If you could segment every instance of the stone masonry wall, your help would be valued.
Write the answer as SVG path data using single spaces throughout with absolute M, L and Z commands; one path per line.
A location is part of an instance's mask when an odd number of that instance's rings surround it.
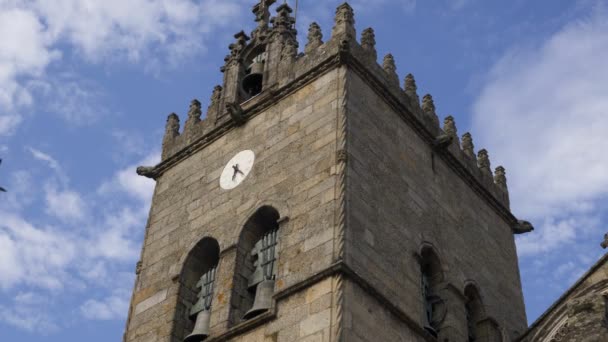
M 234 128 L 204 148 L 164 172 L 157 180 L 142 256 L 142 267 L 135 286 L 126 341 L 133 342 L 181 341 L 193 325 L 186 320 L 188 304 L 181 303 L 178 295 L 181 267 L 187 254 L 203 237 L 210 236 L 218 241 L 221 250 L 211 316 L 211 336 L 208 340 L 240 325 L 229 321 L 232 283 L 236 253 L 235 246 L 244 223 L 262 205 L 273 206 L 285 220 L 281 222 L 279 233 L 279 262 L 275 293 L 291 288 L 330 266 L 334 260 L 334 236 L 336 205 L 336 127 L 340 113 L 338 108 L 345 71 L 343 66 L 328 72 L 249 120 L 244 126 Z M 247 329 L 229 339 L 236 341 L 328 341 L 333 318 L 332 307 L 335 282 L 331 276 L 312 281 L 311 286 L 291 291 L 276 302 L 276 317 L 270 323 Z M 230 192 L 219 188 L 219 176 L 226 163 L 238 152 L 246 149 L 254 150 L 257 158 L 252 172 L 240 186 Z
M 504 221 L 460 178 L 432 151 L 431 146 L 419 137 L 358 74 L 349 70 L 347 81 L 348 159 L 347 181 L 348 221 L 346 250 L 347 262 L 358 275 L 421 327 L 423 320 L 423 307 L 420 284 L 420 265 L 416 257 L 424 243 L 432 247 L 439 256 L 445 279 L 443 295 L 449 308 L 445 323 L 450 329 L 451 341 L 463 341 L 466 330 L 463 292 L 466 284 L 473 283 L 479 289 L 487 316 L 492 317 L 512 339 L 525 330 L 526 321 L 515 247 L 511 227 Z M 360 341 L 374 341 L 373 336 L 359 334 L 356 327 L 375 316 L 387 316 L 381 307 L 372 308 L 368 317 L 360 315 L 352 305 L 346 305 L 353 319 L 351 335 L 357 335 Z M 387 320 L 381 329 L 386 336 L 409 336 L 408 327 L 403 321 Z M 345 302 L 370 302 L 361 291 L 353 290 Z M 409 339 L 400 337 L 401 342 Z

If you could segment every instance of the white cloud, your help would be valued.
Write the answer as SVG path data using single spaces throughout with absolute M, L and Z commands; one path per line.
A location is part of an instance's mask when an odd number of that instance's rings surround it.
M 128 291 L 116 291 L 111 296 L 99 300 L 95 299 L 91 299 L 82 304 L 80 308 L 81 313 L 87 318 L 93 320 L 102 320 L 125 319 L 128 312 L 130 297 Z
M 13 134 L 16 127 L 20 124 L 22 120 L 20 116 L 16 114 L 4 114 L 0 111 L 0 136 L 5 136 Z
M 473 131 L 479 146 L 487 146 L 496 165 L 502 164 L 507 167 L 513 207 L 517 214 L 536 221 L 538 231 L 518 240 L 519 252 L 525 254 L 545 253 L 565 244 L 580 240 L 579 232 L 584 231 L 597 214 L 605 209 L 604 201 L 608 195 L 608 159 L 604 158 L 608 145 L 605 134 L 608 129 L 608 98 L 605 91 L 608 87 L 608 23 L 606 10 L 600 6 L 588 17 L 570 24 L 539 46 L 516 47 L 495 65 L 474 106 Z
M 47 1 L 43 0 L 13 1 L 5 0 L 0 3 L 0 40 L 2 44 L 0 51 L 0 136 L 11 135 L 23 119 L 25 108 L 36 104 L 34 100 L 41 85 L 48 85 L 47 90 L 54 93 L 45 97 L 57 99 L 46 109 L 55 110 L 71 123 L 85 123 L 98 113 L 94 110 L 83 110 L 94 106 L 85 102 L 95 98 L 91 90 L 78 83 L 61 81 L 63 86 L 57 87 L 46 73 L 53 63 L 63 58 L 60 46 L 66 54 L 74 54 L 94 63 L 128 62 L 141 65 L 145 69 L 161 69 L 170 66 L 178 66 L 180 62 L 204 52 L 206 41 L 213 33 L 235 22 L 245 12 L 244 0 L 228 0 L 224 1 L 206 0 L 201 1 L 189 0 L 115 0 L 95 1 L 65 0 Z
M 47 185 L 45 188 L 46 210 L 47 215 L 52 216 L 64 221 L 79 221 L 86 217 L 86 206 L 79 193 L 69 190 L 59 191 L 52 185 Z
M 52 331 L 66 326 L 69 321 L 85 319 L 123 319 L 128 310 L 129 295 L 133 282 L 133 269 L 141 249 L 141 241 L 155 182 L 136 176 L 134 165 L 117 171 L 107 183 L 107 193 L 99 191 L 86 196 L 67 187 L 68 178 L 59 161 L 47 153 L 29 147 L 25 149 L 36 159 L 44 163 L 54 172 L 45 179 L 34 179 L 29 171 L 15 171 L 11 176 L 11 194 L 29 193 L 34 194 L 34 199 L 21 197 L 0 203 L 0 292 L 8 294 L 18 290 L 11 305 L 0 301 L 0 321 L 28 331 L 41 332 L 40 327 L 47 327 Z M 70 314 L 78 316 L 60 320 L 53 314 L 54 308 L 63 296 L 73 296 L 78 293 L 83 304 Z M 45 206 L 44 215 L 33 219 L 24 218 L 26 210 L 33 204 Z M 153 166 L 159 159 L 158 153 L 152 153 L 140 163 Z M 28 305 L 40 297 L 53 299 L 43 306 Z M 94 211 L 83 201 L 85 197 L 96 203 L 104 203 Z M 60 219 L 58 226 L 49 226 L 52 216 Z M 65 179 L 64 184 L 59 184 L 56 179 L 59 175 Z M 32 192 L 32 188 L 44 188 L 43 192 Z
M 46 162 L 50 168 L 59 173 L 61 173 L 62 172 L 60 164 L 53 157 L 48 154 L 36 149 L 30 147 L 28 148 L 27 148 L 34 158 L 38 160 Z
M 36 227 L 28 222 L 17 216 L 7 212 L 0 211 L 1 220 L 0 225 L 0 252 L 2 256 L 0 260 L 0 288 L 8 289 L 18 284 L 26 284 L 34 287 L 54 290 L 63 288 L 63 281 L 66 270 L 76 255 L 77 243 L 72 238 L 61 232 L 55 230 Z
M 125 168 L 116 173 L 110 181 L 104 183 L 99 187 L 98 192 L 101 194 L 110 194 L 117 191 L 127 192 L 131 196 L 147 203 L 151 200 L 154 189 L 155 183 L 153 180 L 137 175 L 136 170 L 137 166 L 154 166 L 160 162 L 160 153 L 156 152 L 151 154 L 138 163 Z

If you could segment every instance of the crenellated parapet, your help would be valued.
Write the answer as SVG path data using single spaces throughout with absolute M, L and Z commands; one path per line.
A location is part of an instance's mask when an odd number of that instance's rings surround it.
M 243 30 L 237 33 L 222 66 L 223 82 L 212 90 L 205 116 L 201 111 L 202 104 L 197 100 L 192 100 L 182 134 L 179 128 L 179 119 L 175 113 L 169 116 L 163 144 L 162 162 L 153 174 L 158 174 L 181 158 L 233 128 L 246 123 L 248 119 L 325 73 L 339 66 L 345 65 L 367 81 L 428 143 L 433 152 L 440 155 L 471 184 L 481 189 L 505 208 L 509 209 L 509 197 L 504 167 L 497 167 L 493 175 L 487 150 L 475 151 L 471 134 L 467 132 L 459 139 L 456 123 L 453 116 L 446 116 L 441 127 L 434 98 L 429 94 L 419 97 L 416 81 L 412 74 L 405 75 L 402 89 L 394 56 L 388 53 L 379 65 L 377 60 L 376 39 L 373 28 L 363 29 L 359 43 L 356 36 L 355 19 L 352 7 L 345 2 L 336 9 L 335 18 L 330 37 L 324 41 L 322 28 L 316 23 L 310 24 L 303 52 L 299 53 L 293 10 L 286 3 L 276 7 L 276 15 L 271 16 L 270 6 L 277 1 L 267 0 L 259 2 L 253 9 L 256 26 L 248 36 Z

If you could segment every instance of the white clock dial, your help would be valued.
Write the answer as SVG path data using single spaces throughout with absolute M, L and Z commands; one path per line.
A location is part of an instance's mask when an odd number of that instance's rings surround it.
M 250 150 L 246 150 L 238 153 L 229 161 L 223 170 L 220 177 L 220 185 L 222 189 L 228 190 L 233 189 L 239 185 L 249 174 L 253 167 L 255 156 L 254 152 Z

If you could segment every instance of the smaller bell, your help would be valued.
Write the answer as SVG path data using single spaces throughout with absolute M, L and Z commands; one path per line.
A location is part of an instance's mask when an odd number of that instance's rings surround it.
M 266 311 L 271 307 L 275 280 L 265 280 L 257 285 L 256 289 L 256 293 L 253 306 L 243 317 L 246 321 L 247 320 L 256 316 Z
M 254 61 L 251 66 L 251 70 L 249 74 L 245 76 L 242 82 L 242 86 L 244 91 L 250 96 L 254 96 L 260 93 L 262 89 L 262 85 L 264 68 L 264 61 Z
M 184 340 L 184 342 L 201 342 L 209 336 L 210 312 L 206 310 L 198 313 L 196 319 L 195 326 L 191 334 L 187 336 Z

